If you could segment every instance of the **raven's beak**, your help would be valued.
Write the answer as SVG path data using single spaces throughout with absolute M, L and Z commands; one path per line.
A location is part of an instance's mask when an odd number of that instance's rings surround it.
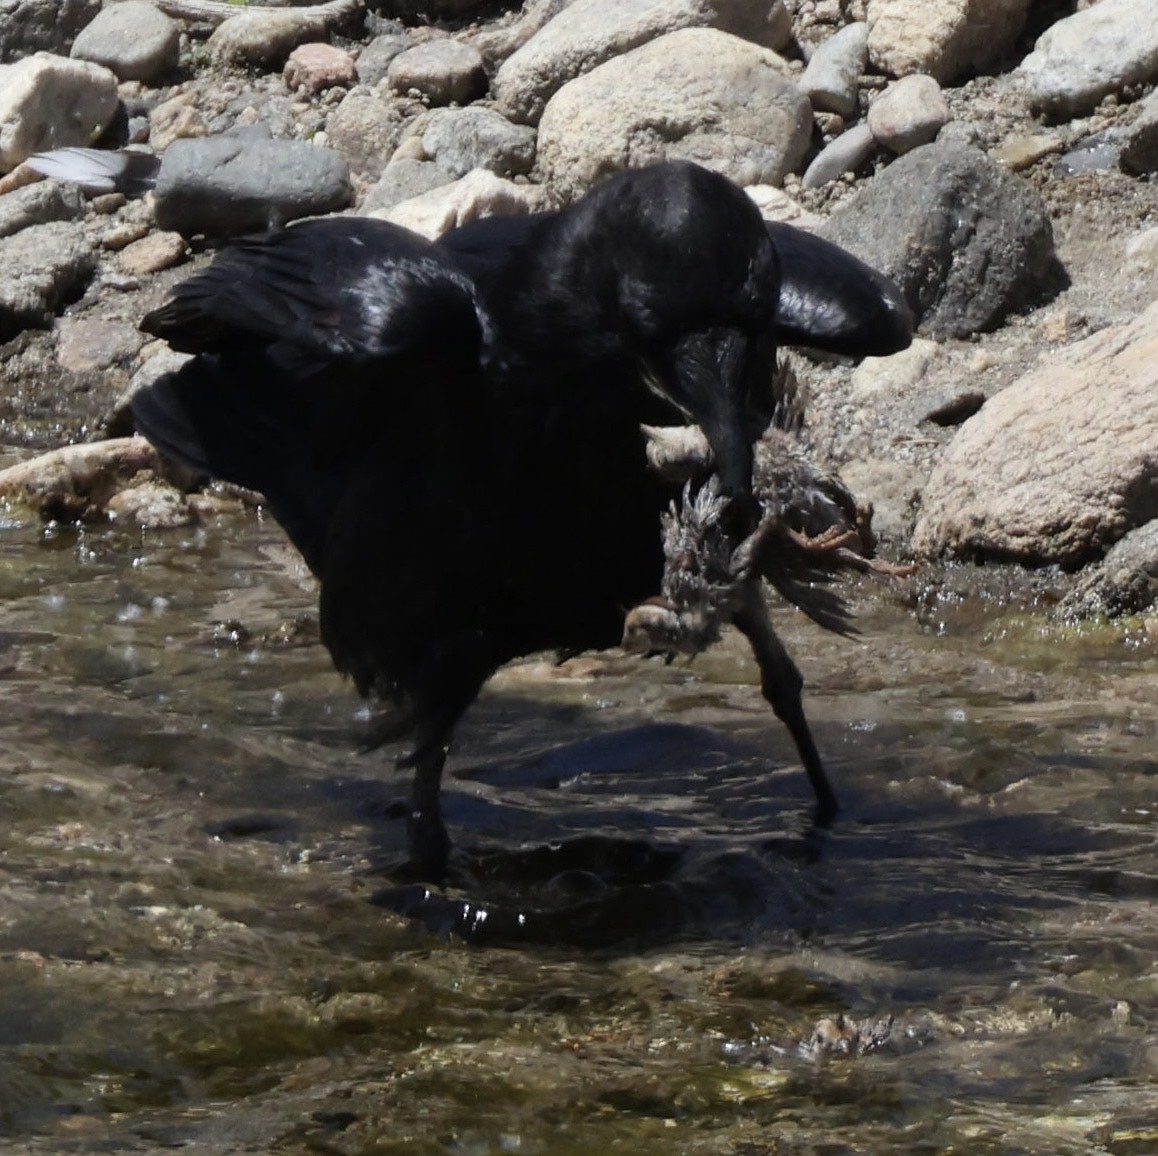
M 675 341 L 659 365 L 653 365 L 652 378 L 662 393 L 701 428 L 711 447 L 722 493 L 732 499 L 735 509 L 728 521 L 740 516 L 736 528 L 754 516 L 756 504 L 752 494 L 753 447 L 771 420 L 774 403 L 772 385 L 775 368 L 775 345 L 770 326 L 766 331 L 752 335 L 734 327 L 715 327 L 686 333 Z

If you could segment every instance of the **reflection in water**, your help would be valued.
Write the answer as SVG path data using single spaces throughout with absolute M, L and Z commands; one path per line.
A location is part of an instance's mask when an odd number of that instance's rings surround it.
M 453 888 L 434 894 L 398 879 L 405 783 L 378 757 L 354 754 L 364 712 L 301 631 L 276 632 L 312 607 L 312 591 L 271 530 L 239 520 L 185 536 L 7 529 L 0 536 L 0 807 L 0 1149 L 27 1152 L 125 1151 L 407 1153 L 777 1152 L 1136 1153 L 1158 1151 L 1158 933 L 1154 753 L 1158 663 L 1142 629 L 1062 634 L 993 604 L 936 604 L 920 625 L 879 592 L 866 592 L 861 645 L 789 623 L 789 643 L 810 680 L 809 710 L 846 808 L 830 830 L 811 828 L 808 786 L 737 645 L 670 668 L 607 655 L 521 664 L 503 673 L 466 720 L 447 783 L 446 812 L 461 848 Z

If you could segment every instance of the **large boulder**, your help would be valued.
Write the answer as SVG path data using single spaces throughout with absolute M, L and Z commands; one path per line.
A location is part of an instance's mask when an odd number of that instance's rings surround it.
M 800 164 L 811 138 L 812 118 L 810 103 L 793 81 L 784 61 L 774 52 L 717 30 L 691 27 L 668 34 L 608 62 L 564 86 L 548 103 L 539 126 L 539 166 L 544 177 L 564 199 L 575 199 L 601 177 L 620 170 L 671 159 L 687 159 L 720 171 L 740 185 L 778 184 Z
M 91 145 L 111 123 L 118 107 L 117 79 L 113 73 L 99 65 L 44 53 L 38 53 L 14 64 L 0 66 L 0 173 L 10 170 L 34 153 L 58 148 Z
M 493 79 L 492 90 L 504 113 L 519 122 L 537 123 L 550 97 L 567 82 L 658 37 L 686 27 L 713 27 L 769 48 L 782 48 L 790 32 L 790 23 L 781 0 L 591 0 L 574 0 L 501 65 Z
M 1070 115 L 1092 110 L 1106 94 L 1119 91 L 1127 85 L 1152 82 L 1158 78 L 1158 13 L 1153 0 L 1104 0 L 1053 24 L 1037 41 L 1033 51 L 1023 61 L 1019 70 L 1032 104 L 1056 115 Z
M 995 64 L 1011 49 L 1024 26 L 1030 0 L 901 0 L 869 0 L 867 17 L 870 28 L 868 42 L 869 60 L 879 70 L 898 76 L 926 72 L 944 83 Z
M 820 232 L 897 280 L 923 331 L 934 337 L 962 337 L 997 327 L 1010 314 L 1044 300 L 1062 284 L 1063 276 L 1055 256 L 1050 218 L 1041 197 L 1033 187 L 974 148 L 953 142 L 938 142 L 915 149 L 878 174 L 851 203 L 834 214 Z
M 990 400 L 961 427 L 929 481 L 912 543 L 918 552 L 976 559 L 1013 560 L 1029 565 L 1056 563 L 1071 569 L 1098 558 L 1129 531 L 1158 517 L 1158 305 L 1157 301 L 1131 323 L 1106 329 L 1057 353 Z

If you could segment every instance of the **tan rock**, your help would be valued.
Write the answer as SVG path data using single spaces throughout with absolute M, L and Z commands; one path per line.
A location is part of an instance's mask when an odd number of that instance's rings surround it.
M 1039 366 L 995 397 L 961 427 L 929 481 L 912 545 L 921 553 L 1013 560 L 1032 565 L 1056 563 L 1072 568 L 1098 556 L 1131 529 L 1158 516 L 1158 305 L 1157 301 L 1131 323 L 1107 329 L 1048 356 Z

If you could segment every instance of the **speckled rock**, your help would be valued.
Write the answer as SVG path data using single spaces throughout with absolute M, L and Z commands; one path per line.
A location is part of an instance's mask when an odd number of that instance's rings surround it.
M 475 48 L 458 41 L 440 38 L 416 45 L 395 56 L 387 70 L 387 82 L 393 91 L 403 94 L 414 94 L 431 105 L 465 104 L 486 92 L 487 82 L 481 56 Z
M 44 53 L 38 53 L 13 64 L 0 66 L 0 172 L 7 172 L 33 153 L 64 147 L 92 144 L 110 124 L 118 106 L 117 80 L 113 73 L 99 65 Z
M 146 0 L 122 0 L 106 7 L 79 33 L 72 47 L 71 57 L 105 66 L 121 80 L 155 81 L 177 66 L 180 41 L 180 25 Z
M 368 190 L 360 207 L 361 212 L 367 215 L 383 216 L 400 203 L 422 197 L 433 190 L 450 184 L 454 179 L 442 166 L 433 161 L 402 155 L 385 166 L 378 181 Z
M 356 68 L 359 82 L 366 85 L 375 85 L 386 78 L 389 66 L 395 57 L 414 45 L 413 38 L 404 34 L 387 34 L 376 37 L 360 51 L 356 60 Z
M 342 49 L 324 42 L 311 42 L 299 46 L 292 51 L 283 70 L 283 76 L 289 89 L 310 94 L 316 94 L 335 87 L 351 87 L 359 81 L 353 57 Z
M 24 329 L 49 325 L 54 313 L 65 304 L 79 297 L 96 267 L 95 247 L 79 223 L 61 221 L 31 226 L 8 238 L 0 239 L 0 341 L 4 341 Z
M 1111 547 L 1103 560 L 1084 570 L 1078 583 L 1064 598 L 1058 608 L 1060 617 L 1084 617 L 1100 614 L 1108 617 L 1144 613 L 1158 605 L 1158 517 L 1128 533 Z
M 902 0 L 868 0 L 867 15 L 869 25 L 868 52 L 870 61 L 879 70 L 897 76 L 918 72 L 928 73 L 943 83 L 997 62 L 1010 50 L 1024 26 L 1030 0 Z
M 213 58 L 223 64 L 273 69 L 282 67 L 293 49 L 318 38 L 323 29 L 289 12 L 255 10 L 251 12 L 243 11 L 221 23 L 205 43 Z
M 738 184 L 777 184 L 800 163 L 811 138 L 812 108 L 776 53 L 714 29 L 690 28 L 671 33 L 604 64 L 562 87 L 549 102 L 539 126 L 539 170 L 565 199 L 576 199 L 597 179 L 614 171 L 669 159 L 689 159 L 723 172 Z
M 45 180 L 17 189 L 0 197 L 0 238 L 12 235 L 29 226 L 54 221 L 74 220 L 84 213 L 85 201 L 80 189 L 74 184 Z
M 1158 301 L 1131 323 L 1105 330 L 1057 352 L 992 399 L 960 429 L 929 481 L 914 538 L 914 548 L 923 553 L 1076 567 L 1100 556 L 1127 532 L 1158 517 Z
M 74 38 L 100 11 L 104 0 L 5 0 L 0 5 L 0 62 L 14 61 L 40 51 L 67 54 Z
M 524 175 L 530 171 L 535 158 L 536 132 L 527 126 L 513 124 L 493 108 L 474 106 L 461 109 L 436 109 L 426 115 L 418 129 L 426 156 L 434 160 L 456 178 L 476 168 L 488 169 L 502 176 Z
M 1158 88 L 1141 101 L 1138 114 L 1126 129 L 1118 162 L 1125 171 L 1140 175 L 1158 172 Z
M 924 332 L 933 337 L 964 336 L 996 327 L 1011 313 L 1046 299 L 1061 286 L 1062 274 L 1055 255 L 1049 214 L 1037 190 L 972 147 L 950 142 L 938 142 L 913 150 L 876 175 L 846 206 L 842 206 L 821 230 L 824 235 L 890 275 L 899 283 Z
M 328 116 L 326 123 L 326 137 L 328 145 L 338 151 L 354 172 L 376 178 L 390 160 L 398 143 L 404 120 L 396 102 L 368 87 L 359 85 L 351 90 Z
M 1018 70 L 1033 104 L 1051 113 L 1069 115 L 1093 109 L 1105 94 L 1117 91 L 1128 84 L 1158 80 L 1158 14 L 1152 0 L 1104 0 L 1055 23 L 1043 33 Z
M 549 99 L 567 82 L 624 53 L 681 28 L 712 27 L 775 50 L 785 45 L 792 29 L 782 2 L 753 4 L 745 0 L 574 0 L 501 65 L 493 80 L 493 93 L 503 111 L 517 122 L 537 123 Z

